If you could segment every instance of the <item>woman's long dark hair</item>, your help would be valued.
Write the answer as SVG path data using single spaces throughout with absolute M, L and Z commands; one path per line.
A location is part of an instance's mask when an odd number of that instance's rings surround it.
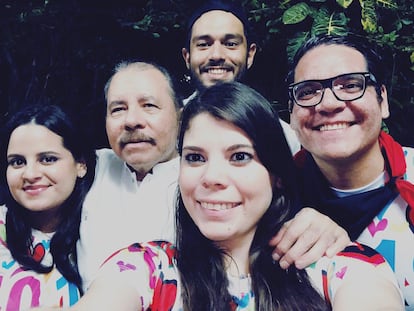
M 55 265 L 65 278 L 76 285 L 82 293 L 81 278 L 78 271 L 77 262 L 76 243 L 79 238 L 79 232 L 82 204 L 94 178 L 96 158 L 93 147 L 81 133 L 80 129 L 67 114 L 60 107 L 51 105 L 33 105 L 25 108 L 15 114 L 7 123 L 2 131 L 1 140 L 2 151 L 1 170 L 2 182 L 6 185 L 7 155 L 7 148 L 11 134 L 19 126 L 31 123 L 43 126 L 62 137 L 64 147 L 70 151 L 76 162 L 86 163 L 87 173 L 83 178 L 77 178 L 74 190 L 60 208 L 60 222 L 51 240 L 50 249 L 54 263 L 50 266 L 45 266 L 33 259 L 32 254 L 32 226 L 30 222 L 30 211 L 15 201 L 7 187 L 5 202 L 7 207 L 6 223 L 7 245 L 13 257 L 25 268 L 41 273 L 49 273 Z
M 200 113 L 206 113 L 218 119 L 230 122 L 244 131 L 252 141 L 256 152 L 260 160 L 272 176 L 281 180 L 281 184 L 276 182 L 273 188 L 273 196 L 271 204 L 259 222 L 250 250 L 250 271 L 257 310 L 267 311 L 272 310 L 328 310 L 329 308 L 317 291 L 312 287 L 305 270 L 299 270 L 293 267 L 283 271 L 272 259 L 272 249 L 268 244 L 270 239 L 293 214 L 297 210 L 296 177 L 292 156 L 277 115 L 267 100 L 254 90 L 240 83 L 235 82 L 215 85 L 203 92 L 184 108 L 178 142 L 178 148 L 181 155 L 185 132 L 190 128 L 192 119 Z M 179 195 L 177 203 L 177 262 L 183 286 L 184 310 L 204 310 L 208 311 L 229 310 L 231 299 L 228 289 L 228 281 L 223 259 L 226 254 L 217 247 L 215 243 L 203 236 L 185 209 L 181 196 Z

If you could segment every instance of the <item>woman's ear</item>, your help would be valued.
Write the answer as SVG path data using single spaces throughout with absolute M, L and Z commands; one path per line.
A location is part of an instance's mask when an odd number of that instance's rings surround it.
M 83 178 L 86 174 L 87 172 L 87 168 L 86 163 L 82 162 L 78 162 L 77 165 L 77 175 L 79 178 Z

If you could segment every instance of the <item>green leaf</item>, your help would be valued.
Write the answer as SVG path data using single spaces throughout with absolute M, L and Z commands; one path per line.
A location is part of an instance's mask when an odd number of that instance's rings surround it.
M 348 33 L 348 29 L 347 25 L 349 20 L 344 13 L 340 13 L 330 12 L 326 7 L 322 7 L 316 14 L 315 12 L 314 20 L 311 31 L 311 35 L 320 35 L 324 34 L 331 35 L 344 35 Z
M 398 8 L 398 4 L 397 6 L 396 1 L 392 0 L 376 0 L 377 3 L 382 6 L 388 8 L 392 9 L 396 9 Z
M 352 4 L 353 0 L 336 0 L 337 3 L 342 7 L 346 9 Z
M 285 25 L 294 24 L 300 23 L 302 21 L 308 16 L 311 11 L 309 7 L 306 3 L 302 2 L 293 6 L 286 10 L 283 14 L 282 21 Z
M 293 38 L 289 39 L 288 44 L 286 50 L 289 62 L 291 62 L 296 52 L 304 43 L 310 36 L 310 32 L 298 32 Z
M 401 22 L 401 23 L 405 25 L 409 25 L 413 24 L 413 21 L 411 20 L 406 19 L 402 19 Z
M 361 23 L 362 25 L 364 30 L 368 33 L 375 33 L 377 30 L 377 16 L 375 8 L 375 1 L 377 0 L 360 0 L 361 6 Z

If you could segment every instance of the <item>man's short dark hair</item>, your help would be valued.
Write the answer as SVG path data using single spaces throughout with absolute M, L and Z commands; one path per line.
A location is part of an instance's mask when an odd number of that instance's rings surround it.
M 210 11 L 217 10 L 228 12 L 232 14 L 238 18 L 243 25 L 244 31 L 248 46 L 253 41 L 252 38 L 251 27 L 247 16 L 244 9 L 239 1 L 231 1 L 209 0 L 195 10 L 189 19 L 187 23 L 187 35 L 186 46 L 189 50 L 189 48 L 192 32 L 192 28 L 195 22 L 205 13 Z

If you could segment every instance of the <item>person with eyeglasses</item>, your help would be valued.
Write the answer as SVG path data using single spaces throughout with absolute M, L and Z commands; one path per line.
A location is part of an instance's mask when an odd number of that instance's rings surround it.
M 406 310 L 414 310 L 414 184 L 414 149 L 401 146 L 389 135 L 382 130 L 382 121 L 389 116 L 389 104 L 385 83 L 387 71 L 386 64 L 373 45 L 368 44 L 366 40 L 355 35 L 342 36 L 324 36 L 311 38 L 296 52 L 288 79 L 289 103 L 291 114 L 291 126 L 295 131 L 304 149 L 295 155 L 295 161 L 299 169 L 300 188 L 302 203 L 315 207 L 322 213 L 330 217 L 345 229 L 352 239 L 372 247 L 384 256 L 393 269 L 405 298 Z

